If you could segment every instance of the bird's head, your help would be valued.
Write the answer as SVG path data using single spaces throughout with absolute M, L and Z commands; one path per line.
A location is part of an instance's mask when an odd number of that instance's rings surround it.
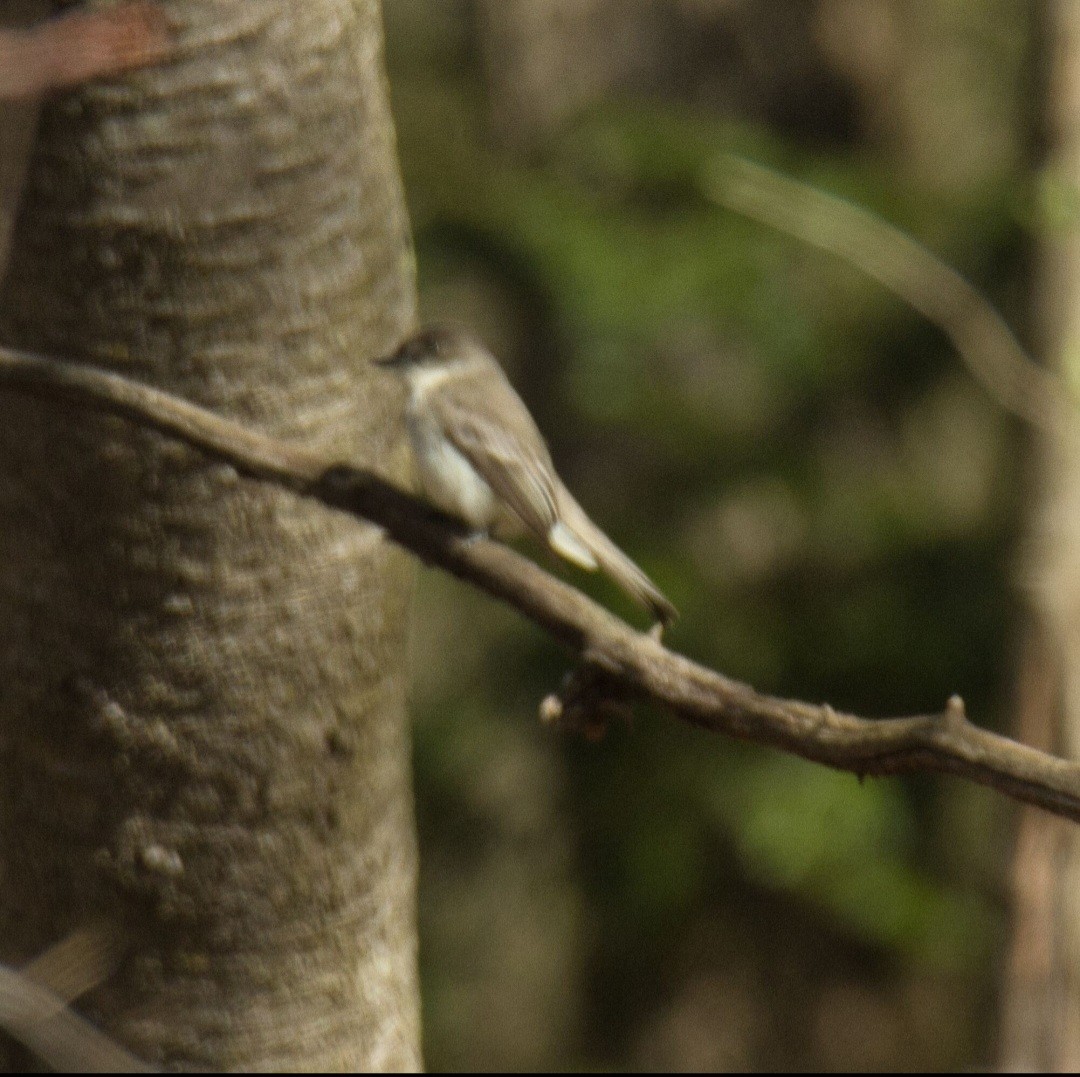
M 445 326 L 434 326 L 422 329 L 404 340 L 396 350 L 388 355 L 374 360 L 377 365 L 394 370 L 406 375 L 423 370 L 434 370 L 451 367 L 484 351 L 481 345 L 459 330 Z

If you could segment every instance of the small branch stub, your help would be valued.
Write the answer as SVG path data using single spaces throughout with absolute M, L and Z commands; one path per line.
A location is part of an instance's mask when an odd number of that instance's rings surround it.
M 967 723 L 966 709 L 963 699 L 958 695 L 954 694 L 947 702 L 943 717 L 945 726 L 951 730 L 961 730 Z

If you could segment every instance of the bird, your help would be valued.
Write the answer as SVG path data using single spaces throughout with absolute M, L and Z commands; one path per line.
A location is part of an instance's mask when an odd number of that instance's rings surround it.
M 415 331 L 392 353 L 373 361 L 399 374 L 407 384 L 406 426 L 414 458 L 417 483 L 424 498 L 440 510 L 465 522 L 474 532 L 485 534 L 527 531 L 562 558 L 588 571 L 602 571 L 666 627 L 678 617 L 675 607 L 644 572 L 588 517 L 556 472 L 548 446 L 528 410 L 494 356 L 482 343 L 462 329 L 440 325 Z

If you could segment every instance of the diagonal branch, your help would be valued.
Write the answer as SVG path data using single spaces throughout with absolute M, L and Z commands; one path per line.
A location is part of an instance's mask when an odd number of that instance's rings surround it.
M 647 700 L 702 728 L 750 741 L 769 744 L 814 761 L 862 776 L 931 770 L 956 775 L 1080 822 L 1080 767 L 968 723 L 961 699 L 954 697 L 940 714 L 873 720 L 842 714 L 827 706 L 768 697 L 665 648 L 657 637 L 639 632 L 513 550 L 489 540 L 471 538 L 462 527 L 372 472 L 330 462 L 303 448 L 262 435 L 173 396 L 125 378 L 88 367 L 0 348 L 0 390 L 17 391 L 71 407 L 110 413 L 182 441 L 249 478 L 273 483 L 380 526 L 395 543 L 518 609 L 594 669 L 611 691 Z
M 58 1072 L 142 1073 L 154 1070 L 101 1032 L 67 1004 L 113 975 L 123 951 L 118 930 L 108 924 L 96 923 L 77 930 L 19 970 L 0 963 L 0 1027 Z

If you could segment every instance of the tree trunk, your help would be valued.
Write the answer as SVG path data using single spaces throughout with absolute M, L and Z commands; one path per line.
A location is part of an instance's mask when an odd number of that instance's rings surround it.
M 1027 809 L 1021 817 L 1013 868 L 1013 934 L 1006 973 L 1002 1020 L 1001 1064 L 1006 1070 L 1072 1072 L 1080 1066 L 1080 830 Z M 1080 435 L 1041 447 L 1042 499 L 1037 509 L 1031 557 L 1031 582 L 1039 622 L 1029 642 L 1021 679 L 1020 736 L 1039 746 L 1052 748 L 1075 760 L 1080 754 Z M 1047 7 L 1046 41 L 1050 45 L 1047 120 L 1050 148 L 1046 165 L 1057 190 L 1075 192 L 1080 180 L 1080 7 L 1074 0 L 1053 0 Z M 1048 360 L 1074 392 L 1080 381 L 1080 237 L 1074 216 L 1044 237 L 1037 283 L 1038 322 Z
M 94 1019 L 143 1058 L 166 1065 L 253 1069 L 392 1069 L 419 1065 L 414 909 L 415 848 L 404 703 L 404 634 L 410 567 L 373 529 L 255 483 L 119 421 L 69 415 L 22 399 L 0 401 L 0 959 L 20 963 L 97 915 L 122 923 L 132 948 L 123 968 L 89 1000 Z M 328 454 L 387 469 L 400 405 L 394 385 L 368 365 L 409 327 L 415 310 L 412 262 L 382 68 L 378 0 L 175 0 L 167 8 L 177 42 L 170 63 L 59 98 L 44 109 L 0 296 L 0 338 L 12 345 L 111 368 Z

